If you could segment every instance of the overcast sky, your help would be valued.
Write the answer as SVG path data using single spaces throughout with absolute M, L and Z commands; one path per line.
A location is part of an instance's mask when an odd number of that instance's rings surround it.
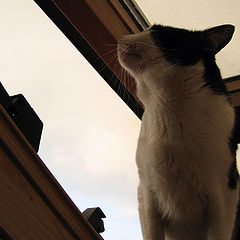
M 81 211 L 89 207 L 100 206 L 107 217 L 105 223 L 106 233 L 102 235 L 107 240 L 142 240 L 141 236 L 137 210 L 136 190 L 138 182 L 137 171 L 134 159 L 137 139 L 140 126 L 140 121 L 86 61 L 62 33 L 55 26 L 35 3 L 33 0 L 0 0 L 0 80 L 10 95 L 21 93 L 25 96 L 44 123 L 44 129 L 39 154 L 42 159 Z M 203 1 L 190 0 L 186 1 L 168 0 L 138 0 L 139 3 L 146 15 L 152 23 L 161 23 L 169 25 L 199 29 L 223 23 L 233 23 L 237 28 L 233 41 L 219 55 L 218 59 L 224 76 L 240 74 L 239 55 L 239 31 L 240 23 L 239 14 L 240 4 L 239 0 Z

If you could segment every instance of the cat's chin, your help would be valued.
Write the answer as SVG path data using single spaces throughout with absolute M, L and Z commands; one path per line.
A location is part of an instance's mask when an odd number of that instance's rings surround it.
M 132 75 L 135 76 L 139 73 L 142 72 L 143 68 L 143 64 L 140 63 L 143 61 L 142 56 L 139 55 L 134 53 L 129 52 L 125 53 L 127 52 L 118 54 L 118 57 L 120 65 L 128 72 Z
M 118 48 L 118 55 L 119 59 L 123 64 L 128 65 L 137 64 L 137 62 L 142 60 L 142 56 L 141 55 L 136 53 L 136 52 L 129 49 L 124 49 Z

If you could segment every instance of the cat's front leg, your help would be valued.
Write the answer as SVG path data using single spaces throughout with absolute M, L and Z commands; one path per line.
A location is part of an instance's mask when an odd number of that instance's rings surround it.
M 156 203 L 151 192 L 145 188 L 140 184 L 138 188 L 138 192 L 139 212 L 140 220 L 143 237 L 144 240 L 164 240 L 164 228 L 163 223 L 160 212 L 159 211 L 156 206 Z

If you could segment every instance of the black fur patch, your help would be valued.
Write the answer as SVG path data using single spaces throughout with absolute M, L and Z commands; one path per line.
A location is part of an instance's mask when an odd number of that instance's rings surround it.
M 239 240 L 240 238 L 240 195 L 239 193 L 239 197 L 238 200 L 239 198 L 238 205 L 236 210 L 236 214 L 234 227 L 231 240 Z
M 236 161 L 233 161 L 230 168 L 228 178 L 228 184 L 229 188 L 234 189 L 238 188 L 237 187 L 237 183 L 239 176 L 236 164 Z
M 204 32 L 198 31 L 192 31 L 159 25 L 153 25 L 150 29 L 151 35 L 157 47 L 163 52 L 164 56 L 167 60 L 173 64 L 184 66 L 194 65 L 201 59 L 203 60 L 205 67 L 205 71 L 204 78 L 206 82 L 203 87 L 209 87 L 214 93 L 219 94 L 225 94 L 229 100 L 228 93 L 224 83 L 221 77 L 220 71 L 215 62 L 215 57 L 213 53 L 205 51 L 207 45 L 207 41 L 205 38 Z
M 174 28 L 160 25 L 153 25 L 150 29 L 151 35 L 157 47 L 159 47 L 163 53 L 166 59 L 172 63 L 184 66 L 196 64 L 202 57 L 202 51 L 201 53 L 202 45 L 202 34 L 199 32 L 194 32 L 183 29 Z
M 236 160 L 236 152 L 238 147 L 237 142 L 238 144 L 239 137 L 238 136 L 240 131 L 239 124 L 238 124 L 240 120 L 240 109 L 238 108 L 236 109 L 235 110 L 235 122 L 233 130 L 230 138 L 229 139 L 229 147 L 233 157 L 233 161 L 229 170 L 228 179 L 229 180 L 228 184 L 231 189 L 236 189 L 237 185 L 237 182 L 239 178 L 239 174 L 237 169 Z
M 204 87 L 208 87 L 214 92 L 217 94 L 222 94 L 226 95 L 229 102 L 230 102 L 230 99 L 229 94 L 225 85 L 225 84 L 222 79 L 219 68 L 217 66 L 215 61 L 215 57 L 214 55 L 204 56 L 203 60 L 205 68 L 204 80 L 206 81 Z

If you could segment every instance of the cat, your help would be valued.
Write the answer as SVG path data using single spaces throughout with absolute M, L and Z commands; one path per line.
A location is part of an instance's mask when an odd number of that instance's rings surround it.
M 144 106 L 144 112 L 137 146 L 136 159 L 140 181 L 138 189 L 139 215 L 144 240 L 224 240 L 237 239 L 233 232 L 239 193 L 239 183 L 236 165 L 236 154 L 237 144 L 233 136 L 235 116 L 231 101 L 215 61 L 215 55 L 228 44 L 234 33 L 234 26 L 226 24 L 201 31 L 193 31 L 161 25 L 154 25 L 140 33 L 123 36 L 118 42 L 117 51 L 120 64 L 127 72 L 135 78 L 137 85 L 137 95 Z

